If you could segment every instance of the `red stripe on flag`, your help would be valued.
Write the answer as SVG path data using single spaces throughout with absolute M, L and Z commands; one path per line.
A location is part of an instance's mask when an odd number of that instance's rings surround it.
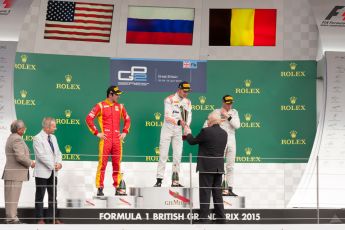
M 96 42 L 108 42 L 107 40 L 95 39 L 90 39 L 76 38 L 58 37 L 46 37 L 46 36 L 43 38 L 47 39 L 62 40 L 66 40 L 81 41 Z
M 133 32 L 127 31 L 126 42 L 126 43 L 139 44 L 154 44 L 175 45 L 192 45 L 193 35 L 192 33 L 174 33 L 152 32 Z
M 54 33 L 59 34 L 78 35 L 83 36 L 95 36 L 106 37 L 110 37 L 110 34 L 95 33 L 79 32 L 66 31 L 54 30 L 45 30 L 45 34 L 49 34 L 50 32 L 50 34 Z
M 106 4 L 92 3 L 87 3 L 77 2 L 78 5 L 87 5 L 102 6 L 112 6 L 110 7 L 114 6 L 110 4 Z
M 93 14 L 89 14 L 75 13 L 75 15 L 73 16 L 77 17 L 75 16 L 84 17 L 88 17 L 99 18 L 112 19 L 112 16 L 110 15 L 111 16 L 107 15 L 101 15 Z
M 109 10 L 103 9 L 92 8 L 80 7 L 75 7 L 75 10 L 89 11 L 100 12 L 113 12 L 113 9 Z
M 276 44 L 276 17 L 277 13 L 276 9 L 255 9 L 254 24 L 254 46 L 275 46 Z
M 110 31 L 111 29 L 110 27 L 108 28 L 95 27 L 87 26 L 76 26 L 68 25 L 52 24 L 46 24 L 46 27 L 50 28 L 54 27 L 55 28 L 62 28 L 77 29 L 94 30 L 106 31 Z
M 101 24 L 110 25 L 113 23 L 111 22 L 96 21 L 92 20 L 74 20 L 75 23 L 88 23 Z

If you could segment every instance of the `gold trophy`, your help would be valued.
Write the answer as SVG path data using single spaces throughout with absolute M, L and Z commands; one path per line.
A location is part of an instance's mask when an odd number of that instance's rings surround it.
M 180 106 L 181 118 L 184 122 L 185 124 L 187 123 L 188 115 L 188 111 L 186 109 L 185 110 L 183 106 Z M 186 138 L 186 136 L 184 135 L 182 135 L 182 140 L 185 140 Z

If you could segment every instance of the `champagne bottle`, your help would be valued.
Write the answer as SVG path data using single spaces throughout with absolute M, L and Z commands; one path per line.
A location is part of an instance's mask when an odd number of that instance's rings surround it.
M 126 192 L 126 184 L 123 178 L 123 173 L 121 173 L 121 179 L 118 187 L 116 191 L 116 195 L 127 195 Z

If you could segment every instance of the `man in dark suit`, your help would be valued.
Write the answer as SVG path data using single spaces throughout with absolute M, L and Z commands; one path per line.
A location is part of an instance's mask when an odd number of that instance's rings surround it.
M 221 118 L 219 114 L 215 113 L 211 113 L 208 117 L 208 122 L 207 120 L 208 127 L 202 129 L 200 133 L 194 138 L 191 133 L 191 129 L 187 128 L 185 130 L 186 139 L 190 145 L 194 145 L 199 144 L 199 147 L 197 163 L 197 171 L 199 171 L 199 193 L 200 209 L 199 218 L 200 222 L 208 223 L 209 208 L 211 192 L 212 192 L 214 206 L 215 212 L 216 222 L 221 223 L 225 222 L 224 208 L 221 188 L 222 176 L 224 173 L 224 152 L 227 142 L 227 134 L 220 126 Z

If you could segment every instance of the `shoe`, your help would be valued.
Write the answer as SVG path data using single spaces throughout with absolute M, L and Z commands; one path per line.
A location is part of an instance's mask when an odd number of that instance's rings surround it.
M 162 179 L 158 178 L 157 177 L 157 181 L 155 185 L 153 186 L 156 187 L 161 187 L 162 185 Z
M 23 224 L 20 220 L 16 220 L 14 221 L 5 221 L 5 224 Z
M 160 182 L 155 182 L 157 183 L 153 186 L 156 187 L 161 187 L 162 185 L 162 183 Z
M 213 221 L 213 224 L 227 224 L 227 220 L 223 219 L 217 219 Z
M 229 193 L 228 196 L 239 196 L 232 191 L 234 189 L 231 187 L 229 187 L 228 191 L 229 189 Z
M 61 220 L 57 219 L 56 218 L 55 222 L 52 223 L 56 224 L 64 224 Z
M 123 189 L 116 189 L 115 194 L 117 196 L 126 196 L 127 195 L 125 191 L 120 191 Z
M 179 183 L 177 180 L 176 182 L 172 182 L 171 187 L 185 187 Z
M 104 196 L 103 189 L 104 188 L 98 188 L 97 195 L 98 196 Z
M 212 222 L 208 219 L 198 219 L 200 220 L 196 220 L 192 221 L 192 224 L 212 224 Z
M 45 221 L 42 219 L 41 219 L 37 221 L 37 224 L 45 224 Z

